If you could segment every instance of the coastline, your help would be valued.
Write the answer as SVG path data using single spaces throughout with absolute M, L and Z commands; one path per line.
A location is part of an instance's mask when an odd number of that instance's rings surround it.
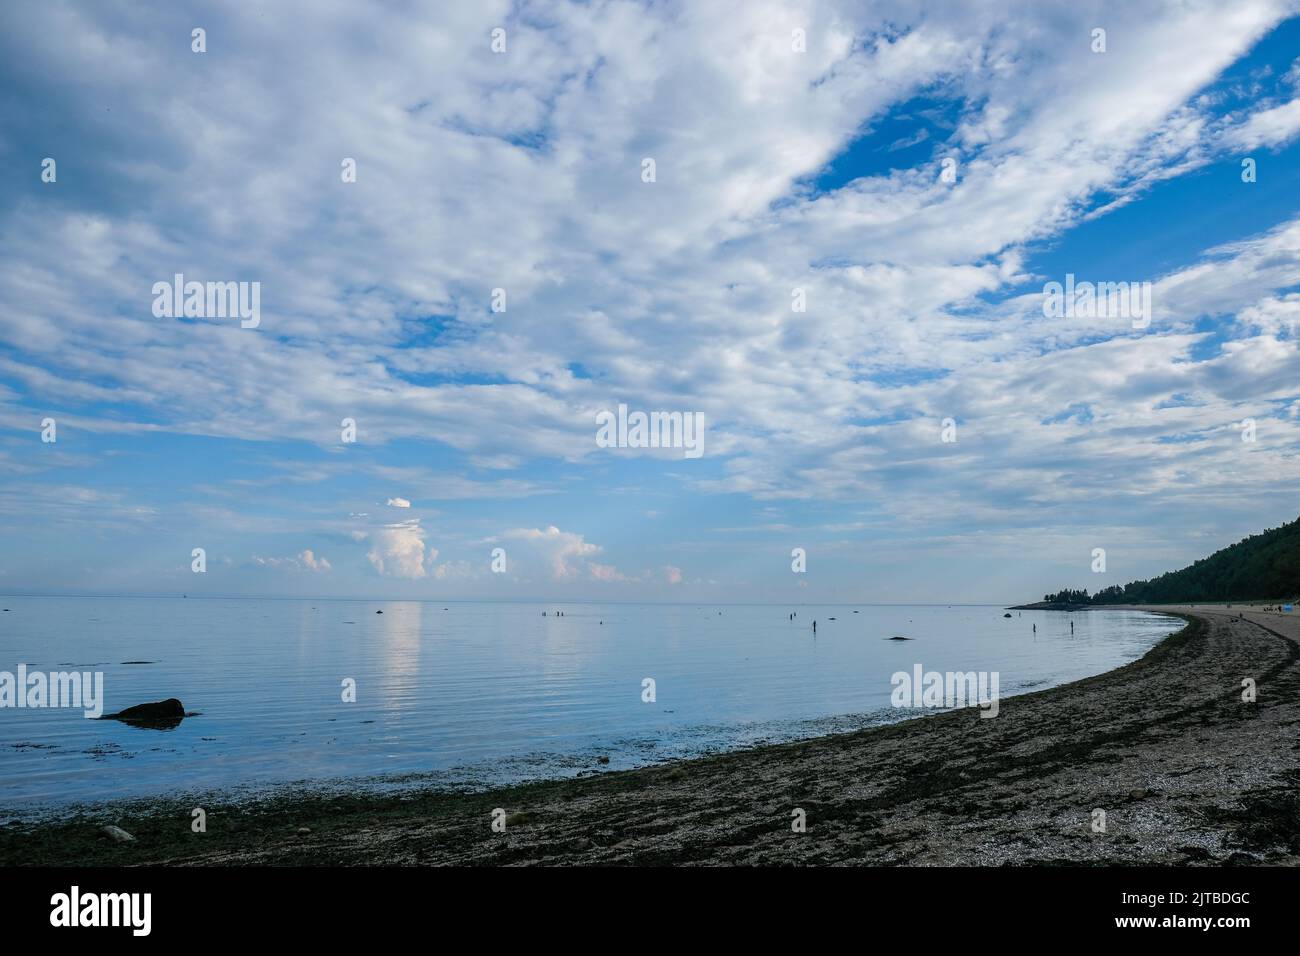
M 1077 682 L 1004 699 L 999 717 L 985 721 L 974 707 L 862 730 L 644 768 L 470 793 L 439 791 L 386 796 L 294 796 L 206 805 L 207 833 L 192 833 L 190 807 L 160 799 L 135 811 L 0 828 L 0 864 L 76 865 L 457 864 L 1139 864 L 1300 863 L 1300 744 L 1300 619 L 1235 607 L 1141 606 L 1134 609 L 1184 616 L 1190 624 L 1130 664 Z M 135 834 L 135 843 L 116 844 L 98 831 L 107 822 Z M 1240 701 L 1243 676 L 1257 681 L 1258 703 Z M 505 833 L 492 832 L 492 811 L 500 806 L 508 815 Z M 807 833 L 793 833 L 790 820 L 796 807 L 806 813 Z M 1106 833 L 1092 831 L 1097 808 L 1106 811 Z

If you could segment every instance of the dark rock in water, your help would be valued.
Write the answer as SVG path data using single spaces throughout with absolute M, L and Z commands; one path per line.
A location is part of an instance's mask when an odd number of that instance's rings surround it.
M 1004 618 L 1010 618 L 1013 616 L 1008 612 L 1003 614 Z
M 378 614 L 382 614 L 385 613 L 381 610 L 378 610 L 374 613 Z
M 904 636 L 896 635 L 886 639 L 892 641 L 908 641 L 913 639 Z
M 135 726 L 156 729 L 171 729 L 179 725 L 186 715 L 182 702 L 174 697 L 165 700 L 137 705 L 116 713 L 104 715 L 101 719 L 116 720 Z
M 598 757 L 598 763 L 603 764 L 609 764 L 611 759 L 607 756 L 601 755 L 603 756 Z

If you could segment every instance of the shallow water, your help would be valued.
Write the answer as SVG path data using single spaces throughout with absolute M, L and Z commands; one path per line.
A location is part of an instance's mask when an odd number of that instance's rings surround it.
M 890 706 L 891 674 L 921 664 L 928 671 L 999 671 L 1001 697 L 1048 687 L 1114 668 L 1136 658 L 1182 624 L 1177 619 L 1135 611 L 1011 612 L 992 606 L 781 606 L 551 605 L 516 604 L 121 598 L 4 597 L 0 620 L 0 671 L 102 670 L 106 712 L 174 696 L 198 714 L 167 731 L 85 719 L 80 709 L 0 709 L 0 805 L 9 816 L 74 804 L 235 788 L 251 791 L 293 783 L 358 787 L 423 783 L 484 785 L 636 766 L 659 760 L 851 729 L 917 715 Z M 655 680 L 656 701 L 643 703 L 643 678 Z M 344 679 L 356 680 L 356 702 L 342 701 Z

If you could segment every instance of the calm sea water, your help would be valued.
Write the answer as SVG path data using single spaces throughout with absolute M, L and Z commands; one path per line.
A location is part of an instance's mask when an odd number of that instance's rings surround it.
M 1130 662 L 1182 623 L 1172 618 L 1131 611 L 1023 612 L 1007 620 L 999 607 L 554 605 L 335 601 L 3 597 L 0 618 L 0 670 L 102 670 L 107 712 L 173 696 L 198 713 L 170 731 L 85 719 L 80 710 L 0 708 L 0 806 L 10 817 L 106 800 L 234 789 L 251 793 L 295 783 L 324 788 L 491 784 L 617 769 L 766 742 L 791 740 L 917 716 L 890 707 L 891 675 L 919 663 L 928 671 L 999 671 L 1002 697 L 1078 679 Z M 642 702 L 644 677 L 656 681 L 656 702 Z M 343 702 L 342 681 L 356 680 L 356 702 Z M 895 633 L 915 640 L 888 642 Z

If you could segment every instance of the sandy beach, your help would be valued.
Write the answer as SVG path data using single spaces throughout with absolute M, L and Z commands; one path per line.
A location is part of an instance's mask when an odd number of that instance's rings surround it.
M 1297 864 L 1300 860 L 1300 622 L 1294 615 L 1216 606 L 1146 607 L 1187 617 L 1189 625 L 1126 667 L 1060 687 L 1004 700 L 997 718 L 981 719 L 973 708 L 864 731 L 637 770 L 470 794 L 434 792 L 402 797 L 293 797 L 243 805 L 207 806 L 207 833 L 192 833 L 190 808 L 161 801 L 131 814 L 117 812 L 41 826 L 0 827 L 0 864 L 121 864 L 708 865 Z M 98 832 L 108 822 L 134 834 L 134 843 L 117 844 Z M 1243 678 L 1255 681 L 1257 702 L 1242 701 Z M 505 833 L 491 828 L 496 807 L 508 813 Z M 806 833 L 791 831 L 794 811 L 806 814 Z M 1105 832 L 1095 831 L 1098 809 L 1105 812 Z

